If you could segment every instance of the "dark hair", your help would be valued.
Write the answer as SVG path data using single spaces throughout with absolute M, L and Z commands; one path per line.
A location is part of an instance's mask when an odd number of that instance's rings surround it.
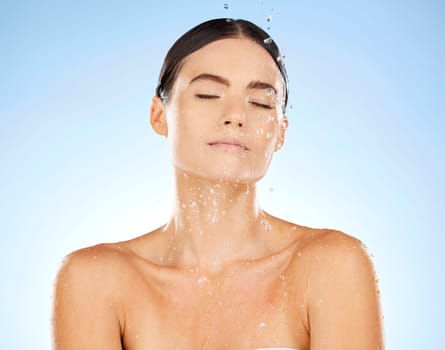
M 166 55 L 160 74 L 158 84 L 156 90 L 156 95 L 162 99 L 167 99 L 180 70 L 184 58 L 208 44 L 215 41 L 227 38 L 246 38 L 250 39 L 265 49 L 270 55 L 281 72 L 284 81 L 285 89 L 285 97 L 284 110 L 286 106 L 288 98 L 288 82 L 287 75 L 283 60 L 278 47 L 268 33 L 256 25 L 246 20 L 238 19 L 220 18 L 204 22 L 196 26 L 184 34 L 175 42 Z

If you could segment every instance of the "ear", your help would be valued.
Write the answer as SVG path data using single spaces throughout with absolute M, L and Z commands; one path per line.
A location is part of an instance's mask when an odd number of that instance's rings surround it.
M 162 101 L 159 97 L 156 96 L 152 98 L 152 103 L 150 109 L 150 123 L 153 130 L 158 134 L 164 136 L 168 136 L 168 129 L 166 121 L 166 116 L 164 103 Z
M 283 116 L 279 123 L 278 137 L 276 142 L 274 150 L 275 152 L 277 151 L 283 146 L 285 138 L 285 134 L 288 127 L 288 118 L 285 116 Z

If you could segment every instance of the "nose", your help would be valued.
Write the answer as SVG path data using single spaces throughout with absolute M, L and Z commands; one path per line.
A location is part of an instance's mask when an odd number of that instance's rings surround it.
M 242 128 L 246 126 L 246 116 L 244 108 L 240 104 L 236 104 L 234 103 L 232 104 L 228 104 L 227 108 L 223 116 L 222 120 L 224 125 L 227 126 L 233 126 L 235 127 Z

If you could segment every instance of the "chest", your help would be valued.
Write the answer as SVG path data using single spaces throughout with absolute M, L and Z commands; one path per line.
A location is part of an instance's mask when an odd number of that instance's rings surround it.
M 168 278 L 153 278 L 133 286 L 126 301 L 125 329 L 123 342 L 126 350 L 151 349 L 179 349 L 183 350 L 202 349 L 251 349 L 269 346 L 293 346 L 303 350 L 307 340 L 307 334 L 301 321 L 300 311 L 298 307 L 299 291 L 295 286 L 294 279 L 285 271 L 272 271 L 265 269 L 237 271 L 217 277 L 196 273 Z

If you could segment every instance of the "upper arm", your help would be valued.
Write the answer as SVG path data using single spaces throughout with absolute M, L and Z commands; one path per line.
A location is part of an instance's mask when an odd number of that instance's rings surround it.
M 116 311 L 116 297 L 112 294 L 111 282 L 105 266 L 104 257 L 98 257 L 88 252 L 80 251 L 72 254 L 67 258 L 58 273 L 55 283 L 53 309 L 53 349 L 58 350 L 78 349 L 76 350 L 98 349 L 121 350 L 120 327 Z
M 332 233 L 332 237 L 328 239 L 320 250 L 318 255 L 314 255 L 314 268 L 311 280 L 310 300 L 308 306 L 311 346 L 311 350 L 323 349 L 328 350 L 373 350 L 384 349 L 382 325 L 378 287 L 372 262 L 361 242 L 352 237 L 339 233 Z

